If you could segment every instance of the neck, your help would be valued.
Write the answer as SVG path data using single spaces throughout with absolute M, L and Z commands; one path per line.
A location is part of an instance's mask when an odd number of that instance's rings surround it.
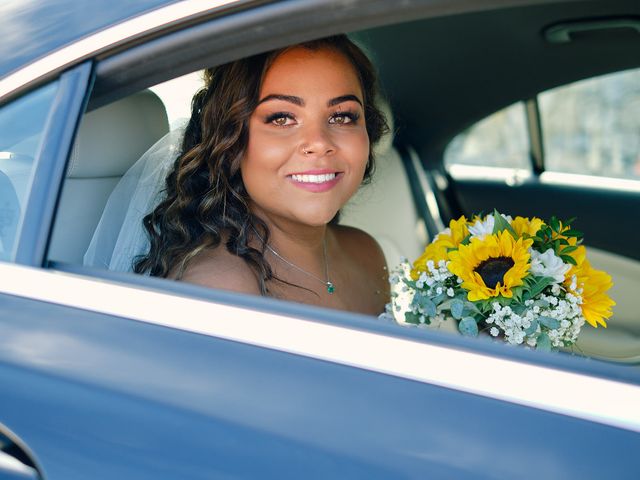
M 268 226 L 270 235 L 269 245 L 277 254 L 299 267 L 323 279 L 326 275 L 326 267 L 325 248 L 328 257 L 331 245 L 329 230 L 327 225 L 314 226 L 301 224 L 285 219 L 274 218 L 259 212 L 254 212 Z M 300 273 L 275 256 L 270 251 L 267 255 L 269 262 L 277 276 L 290 275 L 295 278 L 300 278 Z

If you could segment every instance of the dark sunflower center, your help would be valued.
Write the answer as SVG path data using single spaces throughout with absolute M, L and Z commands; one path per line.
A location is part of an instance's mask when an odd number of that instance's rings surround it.
M 496 257 L 485 260 L 478 265 L 475 270 L 482 278 L 485 284 L 489 288 L 495 288 L 498 283 L 504 284 L 504 275 L 515 263 L 513 259 L 509 257 Z

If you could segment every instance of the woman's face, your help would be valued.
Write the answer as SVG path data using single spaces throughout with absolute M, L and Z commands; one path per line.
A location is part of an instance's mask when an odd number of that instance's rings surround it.
M 259 103 L 249 122 L 249 141 L 246 154 L 241 163 L 242 178 L 255 212 L 272 221 L 283 220 L 317 226 L 328 223 L 359 187 L 362 181 L 369 154 L 369 140 L 365 123 L 362 91 L 355 68 L 343 54 L 329 49 L 313 50 L 294 48 L 278 56 L 266 73 L 260 92 Z

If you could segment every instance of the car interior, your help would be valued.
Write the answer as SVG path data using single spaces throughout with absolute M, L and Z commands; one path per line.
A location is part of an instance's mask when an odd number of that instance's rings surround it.
M 554 177 L 546 168 L 539 97 L 542 93 L 582 80 L 640 68 L 640 33 L 637 3 L 618 0 L 609 2 L 568 2 L 437 15 L 386 25 L 379 19 L 352 28 L 349 35 L 369 53 L 379 72 L 383 96 L 380 101 L 392 129 L 376 148 L 377 171 L 371 184 L 363 187 L 341 212 L 341 223 L 355 226 L 372 234 L 383 248 L 389 267 L 397 264 L 402 256 L 415 260 L 431 238 L 452 219 L 497 208 L 507 215 L 577 217 L 576 226 L 584 232 L 592 264 L 610 273 L 615 281 L 611 295 L 617 303 L 607 329 L 585 326 L 573 352 L 631 366 L 640 366 L 640 255 L 637 240 L 640 229 L 640 175 L 617 181 L 608 177 L 589 185 L 580 175 Z M 118 181 L 143 153 L 170 130 L 164 102 L 148 88 L 161 82 L 251 53 L 339 31 L 313 30 L 265 40 L 258 49 L 256 40 L 242 42 L 231 29 L 214 21 L 161 37 L 99 62 L 94 90 L 79 129 L 68 167 L 48 251 L 50 266 L 90 273 L 101 265 L 82 266 L 84 256 L 106 204 Z M 448 147 L 477 124 L 514 104 L 521 104 L 526 137 L 525 174 L 518 177 L 522 165 L 509 166 L 478 163 L 472 167 L 445 162 Z M 3 188 L 1 202 L 15 202 L 15 194 Z M 507 129 L 517 124 L 507 122 L 506 137 L 518 136 Z M 191 48 L 199 40 L 206 39 L 202 48 Z M 497 158 L 507 154 L 496 150 Z

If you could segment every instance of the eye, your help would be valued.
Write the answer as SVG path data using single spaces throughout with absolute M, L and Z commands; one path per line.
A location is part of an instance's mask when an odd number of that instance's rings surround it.
M 284 112 L 278 112 L 268 116 L 265 120 L 265 123 L 269 123 L 279 127 L 289 126 L 295 123 L 295 118 L 290 113 Z
M 350 112 L 337 112 L 329 118 L 329 123 L 331 124 L 344 125 L 352 123 L 356 123 L 359 117 L 358 113 Z

